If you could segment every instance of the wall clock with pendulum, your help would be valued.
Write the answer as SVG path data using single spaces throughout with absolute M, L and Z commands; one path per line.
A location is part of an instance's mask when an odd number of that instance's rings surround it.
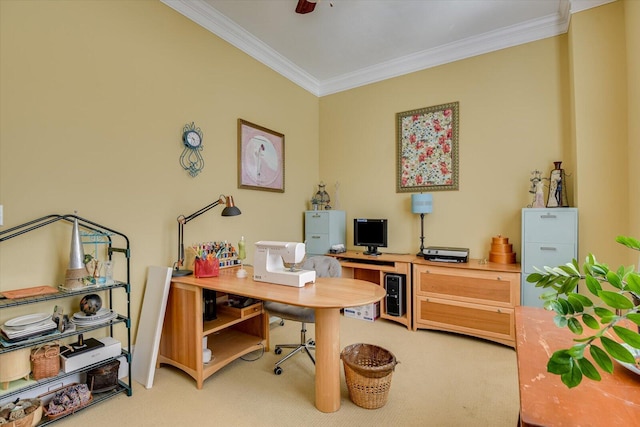
M 196 128 L 193 122 L 185 125 L 183 129 L 182 141 L 184 146 L 184 149 L 180 157 L 180 164 L 193 177 L 197 176 L 204 166 L 204 160 L 200 152 L 202 151 L 203 147 L 202 142 L 203 138 L 203 134 L 200 128 Z

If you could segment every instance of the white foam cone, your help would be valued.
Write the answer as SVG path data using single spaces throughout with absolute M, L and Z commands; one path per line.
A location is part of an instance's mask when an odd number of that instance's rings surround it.
M 77 218 L 74 221 L 71 240 L 70 254 L 69 269 L 85 269 L 84 260 L 84 255 L 83 248 L 80 236 L 78 223 Z

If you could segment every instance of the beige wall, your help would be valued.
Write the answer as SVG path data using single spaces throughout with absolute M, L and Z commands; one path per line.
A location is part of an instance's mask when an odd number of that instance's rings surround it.
M 520 211 L 532 201 L 528 192 L 530 172 L 539 168 L 547 178 L 555 160 L 561 160 L 568 176 L 569 203 L 579 208 L 580 228 L 579 259 L 591 252 L 613 265 L 637 261 L 637 255 L 615 243 L 616 235 L 639 235 L 639 227 L 638 182 L 636 167 L 640 153 L 638 115 L 638 80 L 626 78 L 638 74 L 638 29 L 638 1 L 620 1 L 575 14 L 568 34 L 527 44 L 430 69 L 322 98 L 320 116 L 321 153 L 320 176 L 329 183 L 340 182 L 340 197 L 348 218 L 348 241 L 351 237 L 351 218 L 362 216 L 378 216 L 390 219 L 390 252 L 415 252 L 419 247 L 420 219 L 410 213 L 410 193 L 396 193 L 395 113 L 455 101 L 460 101 L 460 191 L 434 192 L 434 212 L 425 216 L 425 245 L 470 247 L 472 257 L 487 257 L 492 236 L 500 234 L 509 237 L 517 253 L 520 249 Z
M 347 215 L 350 240 L 352 217 L 384 217 L 389 219 L 389 252 L 416 252 L 420 247 L 420 217 L 410 213 L 410 193 L 396 193 L 396 113 L 458 100 L 460 113 L 460 190 L 433 192 L 434 212 L 425 216 L 425 245 L 468 247 L 473 258 L 488 257 L 492 237 L 500 234 L 509 238 L 519 256 L 521 209 L 532 202 L 529 192 L 531 171 L 539 169 L 547 179 L 555 161 L 560 159 L 569 174 L 576 170 L 567 153 L 569 141 L 567 37 L 559 36 L 464 60 L 322 98 L 320 111 L 321 159 L 320 176 L 329 183 L 340 182 L 340 198 Z
M 237 242 L 243 234 L 249 244 L 258 240 L 301 240 L 303 211 L 318 179 L 319 99 L 156 0 L 132 1 L 4 1 L 0 2 L 0 202 L 4 207 L 4 229 L 49 213 L 71 213 L 76 209 L 79 215 L 128 234 L 132 248 L 132 300 L 135 319 L 142 300 L 146 271 L 148 265 L 171 265 L 177 256 L 177 215 L 192 213 L 215 200 L 220 193 L 232 194 L 243 213 L 240 217 L 222 218 L 221 206 L 189 223 L 185 228 L 185 243 L 216 239 Z M 238 117 L 285 134 L 286 192 L 282 193 L 237 189 L 237 122 Z M 26 236 L 0 244 L 0 290 L 61 282 L 68 259 L 71 228 L 54 231 L 60 247 L 52 249 Z M 205 169 L 193 179 L 180 166 L 182 126 L 192 121 L 203 130 Z M 253 247 L 248 244 L 248 256 L 252 259 Z
M 632 252 L 615 242 L 615 236 L 622 234 L 628 234 L 633 231 L 630 213 L 629 193 L 631 180 L 628 157 L 631 145 L 628 136 L 628 103 L 625 31 L 623 1 L 610 4 L 572 15 L 570 31 L 570 45 L 572 72 L 575 150 L 577 157 L 577 205 L 580 209 L 580 223 L 579 230 L 581 255 L 593 252 L 602 261 L 607 262 L 616 267 L 621 263 L 636 262 L 631 258 Z
M 628 86 L 628 148 L 629 192 L 628 196 L 630 205 L 629 214 L 630 221 L 629 234 L 636 237 L 640 236 L 640 172 L 637 167 L 640 163 L 640 119 L 640 77 L 640 29 L 640 2 L 633 0 L 625 0 L 624 5 L 626 40 L 626 46 Z M 631 262 L 637 262 L 640 269 L 640 262 L 635 259 Z

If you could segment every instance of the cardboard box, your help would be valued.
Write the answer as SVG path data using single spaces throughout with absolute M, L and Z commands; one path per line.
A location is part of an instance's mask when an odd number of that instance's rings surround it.
M 111 337 L 105 337 L 97 339 L 105 344 L 104 346 L 69 358 L 61 355 L 60 357 L 62 370 L 66 373 L 68 373 L 85 367 L 121 355 L 121 343 L 117 340 Z
M 348 317 L 367 321 L 372 322 L 379 318 L 380 314 L 380 301 L 375 303 L 369 304 L 361 306 L 349 307 L 344 309 L 344 313 L 345 317 Z

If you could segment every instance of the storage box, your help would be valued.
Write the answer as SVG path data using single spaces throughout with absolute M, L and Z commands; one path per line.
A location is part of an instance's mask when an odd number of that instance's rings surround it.
M 66 373 L 80 369 L 85 367 L 120 355 L 121 353 L 121 343 L 117 340 L 111 337 L 104 337 L 97 339 L 103 343 L 104 343 L 104 347 L 100 347 L 90 351 L 71 357 L 60 356 L 62 370 Z
M 345 317 L 348 317 L 367 321 L 372 322 L 379 318 L 380 314 L 380 301 L 375 303 L 360 306 L 350 307 L 344 308 L 344 313 Z

